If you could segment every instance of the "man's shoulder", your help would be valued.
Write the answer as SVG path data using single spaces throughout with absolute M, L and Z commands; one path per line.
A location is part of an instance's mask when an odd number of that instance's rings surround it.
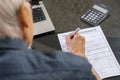
M 83 58 L 78 56 L 72 55 L 71 53 L 58 51 L 54 52 L 44 53 L 40 53 L 36 51 L 32 50 L 10 50 L 2 52 L 4 53 L 3 56 L 0 56 L 1 60 L 0 58 L 0 64 L 4 63 L 4 64 L 15 67 L 19 67 L 23 69 L 25 68 L 23 67 L 27 67 L 27 69 L 24 69 L 27 71 L 28 68 L 28 71 L 35 70 L 36 68 L 36 70 L 40 68 L 42 69 L 42 67 L 44 71 L 45 70 L 49 71 L 49 68 L 51 71 L 51 69 L 55 70 L 60 69 L 64 70 L 62 69 L 79 69 L 79 67 L 83 67 L 88 66 L 86 67 L 87 69 L 90 68 L 90 64 Z
M 89 68 L 88 70 L 88 66 L 90 66 L 84 58 L 81 58 L 77 56 L 75 56 L 69 53 L 65 52 L 58 51 L 54 52 L 46 53 L 40 53 L 33 50 L 8 50 L 10 51 L 5 51 L 3 55 L 0 56 L 1 60 L 0 58 L 0 76 L 5 77 L 7 77 L 8 73 L 10 76 L 14 76 L 19 74 L 19 76 L 22 76 L 23 74 L 29 76 L 28 79 L 30 76 L 34 76 L 30 79 L 37 77 L 38 76 L 41 78 L 45 78 L 45 76 L 52 78 L 53 75 L 55 75 L 54 77 L 64 80 L 64 78 L 68 79 L 72 78 L 74 77 L 75 78 L 79 76 L 80 75 L 84 76 L 83 73 L 84 75 L 87 71 L 90 75 L 91 74 Z M 75 74 L 77 75 L 74 75 Z M 73 74 L 73 77 L 72 76 Z

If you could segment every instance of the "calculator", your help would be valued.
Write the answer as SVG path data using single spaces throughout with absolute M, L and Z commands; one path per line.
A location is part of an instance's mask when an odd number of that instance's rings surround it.
M 102 4 L 95 4 L 91 7 L 93 8 L 88 9 L 81 17 L 81 21 L 82 19 L 83 21 L 92 25 L 95 26 L 102 22 L 109 14 L 110 10 L 110 8 Z

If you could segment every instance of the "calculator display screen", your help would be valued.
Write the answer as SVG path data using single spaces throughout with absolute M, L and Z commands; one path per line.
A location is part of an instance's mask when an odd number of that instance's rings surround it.
M 93 8 L 98 10 L 104 13 L 107 13 L 109 11 L 99 6 L 95 5 L 94 4 Z

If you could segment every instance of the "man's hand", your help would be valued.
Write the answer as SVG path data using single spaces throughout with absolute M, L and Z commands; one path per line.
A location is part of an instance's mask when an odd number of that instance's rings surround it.
M 73 37 L 72 34 L 69 34 L 66 38 L 67 49 L 74 54 L 80 56 L 85 57 L 85 41 L 84 37 L 80 36 L 77 32 L 77 35 L 76 33 Z
M 71 52 L 76 55 L 81 56 L 86 58 L 85 55 L 85 41 L 84 37 L 80 36 L 77 32 L 77 35 L 76 33 L 73 37 L 72 34 L 69 34 L 66 38 L 67 49 Z M 100 77 L 92 67 L 91 69 L 93 74 L 96 76 L 97 80 L 102 80 Z

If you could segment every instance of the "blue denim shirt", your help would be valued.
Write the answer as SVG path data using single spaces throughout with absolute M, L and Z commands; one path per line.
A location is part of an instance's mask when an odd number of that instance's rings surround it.
M 73 55 L 70 53 L 62 52 L 56 51 L 58 52 L 46 53 L 40 53 L 33 50 L 29 50 L 24 42 L 24 41 L 18 39 L 4 38 L 0 38 L 0 80 L 96 80 L 96 79 L 92 73 L 91 70 L 91 66 L 87 61 L 87 60 L 81 57 Z

